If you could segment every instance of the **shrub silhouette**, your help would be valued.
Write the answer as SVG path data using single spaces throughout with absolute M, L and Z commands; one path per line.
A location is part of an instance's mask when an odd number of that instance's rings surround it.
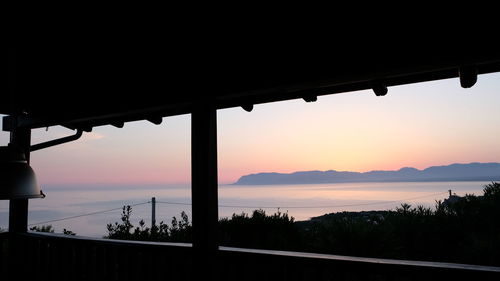
M 54 233 L 55 230 L 54 229 L 52 226 L 53 225 L 43 225 L 41 226 L 34 226 L 29 229 L 30 231 L 41 232 L 50 233 Z
M 228 246 L 252 248 L 271 249 L 299 249 L 300 240 L 298 228 L 294 223 L 294 218 L 285 213 L 278 212 L 272 215 L 266 215 L 265 210 L 255 210 L 250 217 L 247 213 L 233 214 L 231 218 L 224 218 L 219 221 L 219 238 L 222 245 Z
M 132 207 L 127 205 L 128 206 L 123 206 L 121 218 L 121 223 L 116 222 L 113 224 L 107 224 L 108 235 L 104 238 L 131 240 L 152 241 L 175 242 L 190 242 L 192 235 L 192 227 L 186 212 L 181 212 L 181 219 L 177 221 L 177 217 L 173 217 L 170 226 L 161 221 L 158 226 L 154 226 L 150 228 L 146 227 L 144 220 L 139 220 L 139 226 L 134 227 L 130 220 L 132 211 Z
M 52 225 L 44 225 L 40 226 L 34 226 L 29 229 L 30 231 L 41 232 L 50 233 L 54 233 L 55 231 L 55 230 Z M 65 227 L 63 230 L 63 234 L 67 235 L 71 235 L 73 236 L 77 234 L 72 231 L 68 230 Z
M 268 216 L 263 210 L 254 210 L 251 215 L 245 213 L 234 214 L 229 218 L 224 218 L 219 221 L 219 241 L 222 246 L 284 250 L 390 258 L 454 262 L 500 266 L 500 183 L 493 182 L 484 186 L 482 196 L 469 195 L 458 197 L 455 201 L 445 200 L 436 202 L 435 208 L 403 204 L 394 210 L 332 213 L 306 221 L 295 222 L 294 218 L 285 213 L 278 212 Z M 108 238 L 178 242 L 190 242 L 192 235 L 192 228 L 187 215 L 182 211 L 180 220 L 173 216 L 170 226 L 162 222 L 151 229 L 146 227 L 143 220 L 136 229 L 130 222 L 131 206 L 124 206 L 120 223 L 108 224 Z

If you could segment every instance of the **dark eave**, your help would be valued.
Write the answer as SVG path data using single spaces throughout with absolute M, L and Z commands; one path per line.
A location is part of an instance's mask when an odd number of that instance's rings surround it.
M 3 100 L 0 106 L 0 114 L 19 116 L 25 113 L 17 125 L 35 128 L 56 125 L 89 130 L 93 127 L 110 124 L 120 127 L 125 122 L 147 119 L 158 121 L 162 117 L 190 113 L 194 105 L 202 103 L 219 109 L 300 98 L 310 99 L 322 95 L 369 89 L 379 84 L 391 86 L 458 77 L 460 67 L 472 67 L 480 74 L 500 71 L 500 50 L 483 48 L 480 52 L 472 49 L 454 50 L 447 46 L 435 47 L 414 51 L 409 49 L 355 50 L 351 46 L 314 48 L 247 47 L 218 48 L 212 47 L 186 48 L 182 46 L 108 43 L 103 45 L 87 44 L 76 44 L 14 48 L 5 53 L 8 82 L 1 88 Z

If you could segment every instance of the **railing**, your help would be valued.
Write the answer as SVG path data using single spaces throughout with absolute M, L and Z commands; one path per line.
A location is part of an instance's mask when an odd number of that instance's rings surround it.
M 2 252 L 0 271 L 1 276 L 10 276 L 11 280 L 111 280 L 192 280 L 191 246 L 187 244 L 176 244 L 102 239 L 63 235 L 38 233 L 14 234 L 1 233 L 4 239 L 0 239 Z
M 26 279 L 41 280 L 160 280 L 206 280 L 207 276 L 200 270 L 193 267 L 193 252 L 190 244 L 143 242 L 87 238 L 75 236 L 37 233 L 18 234 L 0 233 L 0 280 L 22 280 Z M 500 280 L 500 267 L 493 267 L 444 263 L 378 259 L 279 251 L 258 250 L 221 247 L 211 264 L 215 268 L 216 280 L 406 280 L 450 280 L 455 279 Z

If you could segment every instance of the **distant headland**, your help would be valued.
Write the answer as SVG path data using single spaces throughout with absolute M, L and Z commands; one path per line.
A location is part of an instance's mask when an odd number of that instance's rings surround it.
M 500 181 L 500 163 L 470 163 L 468 164 L 453 164 L 445 166 L 434 166 L 421 170 L 409 167 L 402 168 L 396 171 L 375 171 L 363 172 L 337 171 L 333 170 L 323 171 L 305 171 L 289 173 L 261 173 L 245 175 L 239 178 L 235 185 L 262 185 L 285 184 L 305 184 L 328 183 L 367 182 L 389 182 L 440 181 Z

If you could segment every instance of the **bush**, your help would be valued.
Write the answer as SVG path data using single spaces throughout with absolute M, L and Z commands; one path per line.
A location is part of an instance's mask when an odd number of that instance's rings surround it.
M 54 233 L 54 229 L 53 229 L 52 225 L 44 225 L 40 226 L 34 226 L 30 228 L 30 231 L 41 232 L 50 233 Z
M 294 223 L 294 218 L 288 216 L 288 213 L 281 213 L 278 209 L 278 212 L 272 215 L 266 215 L 265 210 L 255 210 L 250 217 L 247 213 L 237 214 L 233 214 L 231 218 L 224 218 L 219 221 L 219 239 L 221 245 L 228 246 L 267 249 L 299 249 L 299 234 L 297 226 Z
M 494 182 L 484 186 L 483 196 L 468 195 L 451 200 L 437 201 L 434 209 L 421 206 L 412 207 L 408 204 L 403 204 L 394 210 L 386 211 L 348 212 L 332 213 L 306 221 L 296 222 L 285 213 L 278 212 L 269 216 L 262 210 L 254 210 L 251 215 L 246 213 L 234 214 L 229 218 L 224 218 L 219 221 L 219 241 L 222 246 L 300 251 L 363 256 L 454 262 L 500 266 L 500 184 Z M 187 215 L 182 211 L 180 220 L 172 218 L 171 226 L 161 223 L 151 229 L 146 228 L 143 219 L 132 233 L 133 226 L 130 222 L 131 206 L 124 206 L 120 223 L 108 224 L 108 238 L 178 242 L 190 242 L 192 235 L 192 227 Z
M 116 222 L 113 224 L 107 224 L 108 235 L 104 238 L 129 240 L 152 241 L 175 242 L 190 242 L 192 235 L 192 227 L 186 212 L 181 212 L 181 219 L 179 220 L 175 217 L 172 218 L 171 225 L 170 227 L 161 221 L 158 226 L 154 226 L 150 228 L 146 227 L 144 220 L 139 220 L 139 226 L 134 227 L 130 220 L 132 210 L 132 206 L 124 206 L 122 210 L 121 223 Z
M 34 226 L 29 229 L 30 231 L 41 232 L 50 233 L 54 233 L 55 231 L 55 229 L 51 226 L 53 225 L 43 225 L 41 226 Z M 71 235 L 73 236 L 77 234 L 72 231 L 68 230 L 64 228 L 63 230 L 63 234 L 67 235 Z

